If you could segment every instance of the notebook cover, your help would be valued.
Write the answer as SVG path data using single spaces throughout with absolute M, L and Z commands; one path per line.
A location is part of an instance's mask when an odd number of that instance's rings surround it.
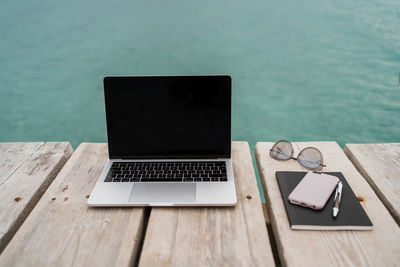
M 333 175 L 339 178 L 343 182 L 342 196 L 339 213 L 335 219 L 332 214 L 335 191 L 331 195 L 325 206 L 322 210 L 316 210 L 292 204 L 288 201 L 288 196 L 302 179 L 307 172 L 276 171 L 276 176 L 287 214 L 291 229 L 308 230 L 371 230 L 373 225 L 369 218 L 362 207 L 354 193 L 341 172 L 323 172 L 326 174 Z

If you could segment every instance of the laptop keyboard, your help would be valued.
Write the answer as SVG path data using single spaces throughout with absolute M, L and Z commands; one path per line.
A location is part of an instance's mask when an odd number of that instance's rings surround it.
M 104 182 L 227 182 L 227 177 L 225 162 L 217 161 L 213 162 L 209 161 L 193 162 L 183 162 L 114 162 L 111 167 Z

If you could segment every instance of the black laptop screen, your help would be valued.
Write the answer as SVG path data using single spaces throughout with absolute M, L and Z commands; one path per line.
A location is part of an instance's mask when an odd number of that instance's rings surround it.
M 111 159 L 146 158 L 191 158 L 230 157 L 231 151 L 231 76 L 150 76 L 148 77 L 108 77 L 104 78 L 106 113 L 109 154 Z

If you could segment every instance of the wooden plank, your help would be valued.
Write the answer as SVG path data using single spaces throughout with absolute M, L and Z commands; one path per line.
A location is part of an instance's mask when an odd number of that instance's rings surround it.
M 151 212 L 139 264 L 141 266 L 268 266 L 275 265 L 269 242 L 254 171 L 249 148 L 247 142 L 232 142 L 232 156 L 234 173 L 236 181 L 238 202 L 236 207 L 202 208 L 153 208 Z
M 389 144 L 347 144 L 344 150 L 348 157 L 374 190 L 383 203 L 395 219 L 398 225 L 400 225 L 400 143 L 393 143 Z
M 136 260 L 143 232 L 143 226 L 146 219 L 144 208 L 88 208 L 87 199 L 108 157 L 106 144 L 94 144 L 84 143 L 79 146 L 28 217 L 0 256 L 0 266 L 53 266 L 57 265 L 66 266 L 131 266 Z
M 70 144 L 66 142 L 49 142 L 47 143 L 39 142 L 33 143 L 0 143 L 0 253 L 10 240 L 41 197 L 46 189 L 54 179 L 72 153 L 72 148 Z
M 336 142 L 309 142 L 293 143 L 295 155 L 303 148 L 310 146 L 316 147 L 322 151 L 324 158 L 324 162 L 327 166 L 322 171 L 339 171 L 343 173 L 355 193 L 364 197 L 363 206 L 374 225 L 373 231 L 311 231 L 291 230 L 288 221 L 275 175 L 275 171 L 306 171 L 295 160 L 291 160 L 283 162 L 272 159 L 269 155 L 269 150 L 274 144 L 263 142 L 256 145 L 256 158 L 267 201 L 267 206 L 282 265 L 289 266 L 390 266 L 397 266 L 400 261 L 400 229 L 369 185 L 362 177 L 347 158 L 342 150 Z

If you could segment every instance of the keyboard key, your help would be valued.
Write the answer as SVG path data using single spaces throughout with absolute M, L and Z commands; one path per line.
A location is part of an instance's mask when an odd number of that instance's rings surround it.
M 182 182 L 182 180 L 180 179 L 175 179 L 165 178 L 161 178 L 163 179 L 158 179 L 159 182 Z

